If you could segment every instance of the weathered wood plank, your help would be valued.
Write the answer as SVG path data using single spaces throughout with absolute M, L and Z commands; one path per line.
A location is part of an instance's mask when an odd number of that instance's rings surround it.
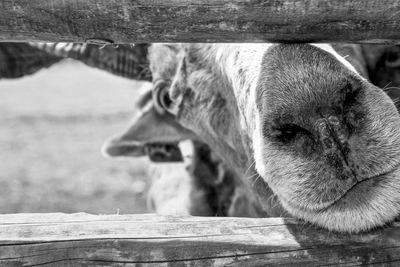
M 54 41 L 82 42 L 91 38 L 107 39 L 118 43 L 163 42 L 258 42 L 266 41 L 307 42 L 323 41 L 382 42 L 389 40 L 400 40 L 400 5 L 398 0 L 276 0 L 271 1 L 263 0 L 136 0 L 129 1 L 114 0 L 2 0 L 0 4 L 0 40 L 15 41 Z
M 277 264 L 299 266 L 312 266 L 331 265 L 352 266 L 364 264 L 381 264 L 398 266 L 400 259 L 400 223 L 395 223 L 390 227 L 365 234 L 355 235 L 330 233 L 289 219 L 277 218 L 258 219 L 242 218 L 186 217 L 163 216 L 151 214 L 139 215 L 112 215 L 66 214 L 57 213 L 53 214 L 22 214 L 0 215 L 0 266 L 30 266 L 51 264 L 71 266 L 141 264 L 164 266 L 219 266 L 223 265 L 236 266 L 264 266 L 268 264 Z

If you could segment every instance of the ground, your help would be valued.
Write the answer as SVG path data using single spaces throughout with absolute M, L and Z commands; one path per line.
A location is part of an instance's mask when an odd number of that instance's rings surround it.
M 100 150 L 102 143 L 107 137 L 124 129 L 133 113 L 133 103 L 137 90 L 142 84 L 126 79 L 117 77 L 102 71 L 90 68 L 78 62 L 66 61 L 44 70 L 33 75 L 14 80 L 0 80 L 0 213 L 31 212 L 75 212 L 82 211 L 96 214 L 131 213 L 146 213 L 145 197 L 148 186 L 148 179 L 146 175 L 148 164 L 146 159 L 115 160 L 102 157 Z

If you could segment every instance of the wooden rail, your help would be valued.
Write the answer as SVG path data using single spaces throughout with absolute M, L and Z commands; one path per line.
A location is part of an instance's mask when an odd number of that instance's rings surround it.
M 313 42 L 318 41 L 372 42 L 381 43 L 390 40 L 400 40 L 400 5 L 398 0 L 242 0 L 120 0 L 1 0 L 0 5 L 0 41 L 24 41 L 81 42 L 100 39 L 118 43 L 163 42 L 261 42 L 265 41 L 282 42 Z
M 325 266 L 330 265 L 353 266 L 369 264 L 381 264 L 398 266 L 400 261 L 400 223 L 394 223 L 390 228 L 380 229 L 366 234 L 354 235 L 334 233 L 299 223 L 291 219 L 275 218 L 260 219 L 246 218 L 187 217 L 162 216 L 151 214 L 125 215 L 91 215 L 83 213 L 71 214 L 55 213 L 51 214 L 18 214 L 0 215 L 0 266 L 32 266 L 52 264 L 60 266 L 115 265 L 122 264 L 146 264 L 160 266 L 226 266 L 264 266 L 268 264 L 274 264 L 298 266 Z

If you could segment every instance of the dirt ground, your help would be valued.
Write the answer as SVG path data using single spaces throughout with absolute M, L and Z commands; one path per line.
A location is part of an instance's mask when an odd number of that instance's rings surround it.
M 102 143 L 107 137 L 124 129 L 133 113 L 132 105 L 136 90 L 141 84 L 100 71 L 72 61 L 65 61 L 48 69 L 42 70 L 34 75 L 14 80 L 0 80 L 0 213 L 35 212 L 88 212 L 96 214 L 131 213 L 146 213 L 145 197 L 148 186 L 147 168 L 148 164 L 146 159 L 115 160 L 102 157 L 100 150 Z

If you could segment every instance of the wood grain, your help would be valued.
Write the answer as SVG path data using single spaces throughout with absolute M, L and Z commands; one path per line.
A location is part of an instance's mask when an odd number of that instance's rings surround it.
M 336 42 L 340 41 L 355 42 L 373 42 L 377 43 L 396 42 L 400 41 L 400 5 L 398 0 L 274 0 L 168 0 L 32 0 L 1 0 L 0 5 L 0 40 L 21 41 L 83 42 L 87 40 L 103 40 L 107 43 L 178 42 L 263 42 L 267 41 L 278 42 Z
M 111 265 L 118 266 L 127 264 L 153 266 L 264 266 L 268 264 L 277 264 L 293 266 L 323 266 L 332 265 L 351 266 L 371 264 L 390 266 L 398 266 L 400 259 L 400 223 L 395 223 L 389 227 L 361 235 L 337 234 L 303 224 L 292 219 L 274 218 L 258 219 L 248 218 L 189 217 L 164 216 L 149 214 L 125 215 L 91 215 L 83 213 L 71 214 L 55 213 L 51 214 L 18 214 L 0 215 L 0 266 L 34 266 L 52 264 L 58 266 Z

